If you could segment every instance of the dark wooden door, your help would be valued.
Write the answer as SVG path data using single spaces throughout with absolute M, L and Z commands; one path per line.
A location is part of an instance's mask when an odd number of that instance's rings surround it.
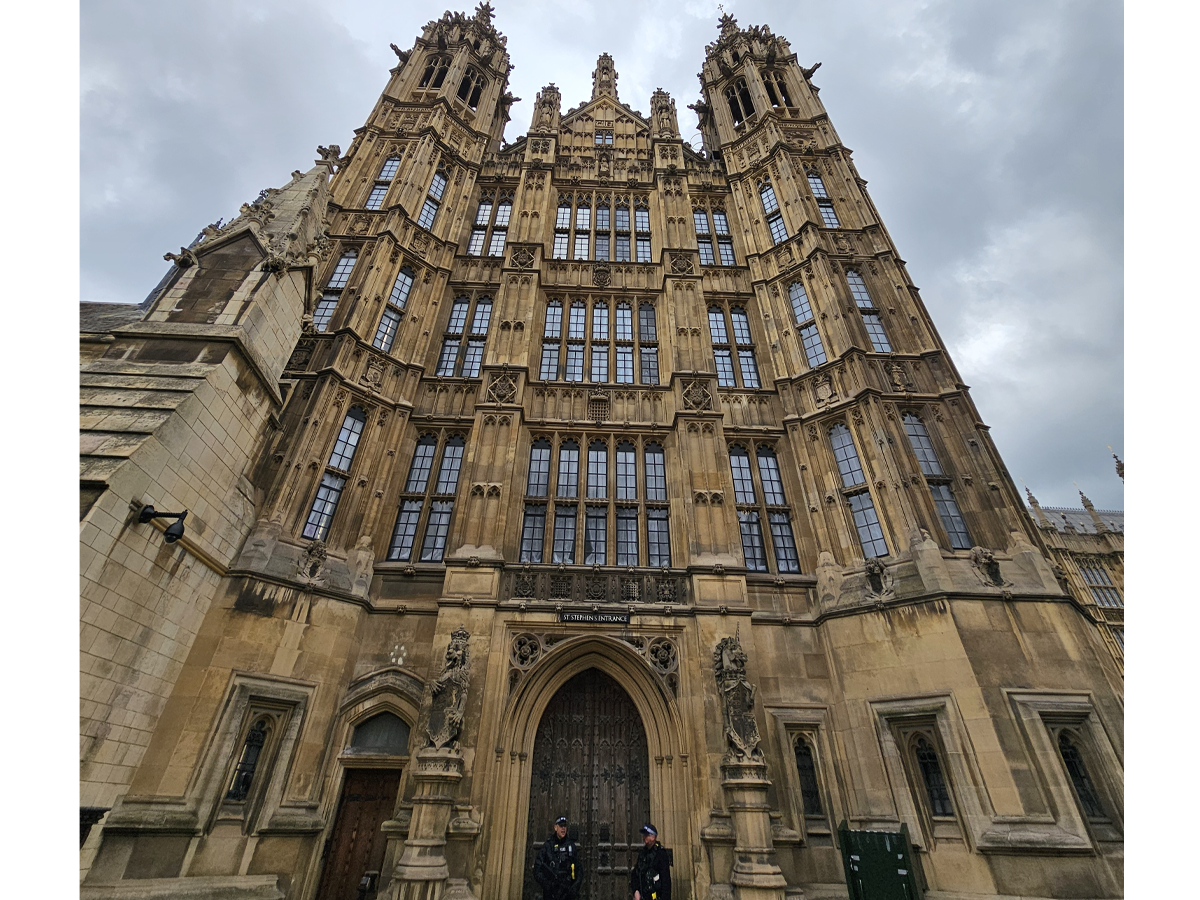
M 532 865 L 537 852 L 551 833 L 555 817 L 565 814 L 571 820 L 570 836 L 581 844 L 582 876 L 579 900 L 628 900 L 628 876 L 640 845 L 639 828 L 649 820 L 649 757 L 644 727 L 631 698 L 612 678 L 592 668 L 570 679 L 551 700 L 539 724 L 534 747 L 525 866 L 524 900 L 538 900 L 541 891 L 532 877 Z
M 380 830 L 383 822 L 392 817 L 397 799 L 401 770 L 377 769 L 348 769 L 346 774 L 336 820 L 326 853 L 321 883 L 315 900 L 357 900 L 359 883 L 366 871 L 381 871 L 387 841 Z

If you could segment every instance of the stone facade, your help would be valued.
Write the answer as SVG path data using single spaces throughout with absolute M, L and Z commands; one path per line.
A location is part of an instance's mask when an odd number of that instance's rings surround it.
M 1095 602 L 1055 572 L 1050 531 L 1033 523 L 810 80 L 784 38 L 725 16 L 702 64 L 701 153 L 681 141 L 675 100 L 656 90 L 647 116 L 620 101 L 613 58 L 597 61 L 592 99 L 565 112 L 554 84 L 538 92 L 528 134 L 506 145 L 509 58 L 488 6 L 430 22 L 399 64 L 345 155 L 336 147 L 171 258 L 174 269 L 141 307 L 83 308 L 81 448 L 81 817 L 83 897 L 516 898 L 527 894 L 526 863 L 546 797 L 570 806 L 605 877 L 617 877 L 637 835 L 597 818 L 599 808 L 649 815 L 673 854 L 678 899 L 847 897 L 837 828 L 910 833 L 927 896 L 1121 897 L 1123 682 Z M 574 748 L 595 778 L 546 758 L 542 714 L 573 690 L 588 701 L 560 721 L 598 736 Z M 630 768 L 596 760 L 615 746 L 602 707 L 620 701 L 641 723 Z M 137 523 L 145 505 L 188 513 L 184 539 L 165 544 L 162 526 Z

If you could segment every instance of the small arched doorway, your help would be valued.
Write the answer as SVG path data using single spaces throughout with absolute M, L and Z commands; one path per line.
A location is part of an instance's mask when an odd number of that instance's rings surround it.
M 626 900 L 628 879 L 640 843 L 639 828 L 650 819 L 649 752 L 642 719 L 629 695 L 609 676 L 591 667 L 568 680 L 551 699 L 539 723 L 534 745 L 525 860 L 524 900 L 539 900 L 541 893 L 532 876 L 533 861 L 558 815 L 566 815 L 571 821 L 571 837 L 580 843 L 583 869 L 579 900 Z

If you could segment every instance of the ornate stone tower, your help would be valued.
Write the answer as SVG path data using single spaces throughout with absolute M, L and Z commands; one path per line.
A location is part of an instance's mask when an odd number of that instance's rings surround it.
M 226 378 L 220 403 L 272 395 L 236 442 L 250 504 L 222 543 L 164 548 L 154 581 L 135 588 L 147 608 L 183 561 L 207 555 L 209 594 L 127 785 L 93 806 L 114 806 L 88 844 L 96 853 L 83 896 L 117 896 L 135 878 L 142 896 L 206 890 L 216 896 L 441 898 L 535 898 L 530 863 L 558 814 L 568 815 L 583 847 L 583 897 L 622 897 L 646 820 L 673 849 L 676 900 L 757 900 L 846 895 L 841 850 L 855 831 L 908 832 L 916 886 L 977 895 L 1119 896 L 1121 831 L 1121 677 L 1088 609 L 1061 588 L 1034 527 L 810 79 L 783 38 L 724 16 L 700 72 L 702 153 L 681 140 L 675 100 L 655 90 L 646 116 L 619 99 L 614 58 L 598 58 L 591 98 L 567 111 L 553 83 L 537 93 L 527 134 L 506 145 L 508 54 L 485 3 L 471 17 L 447 12 L 406 51 L 344 157 L 333 147 L 303 213 L 322 223 L 309 267 L 271 244 L 241 272 L 247 286 L 297 280 L 292 305 L 270 321 L 273 352 L 245 357 L 263 386 Z M 253 207 L 181 256 L 208 281 L 168 283 L 146 318 L 166 333 L 179 310 L 221 326 L 219 248 L 263 215 Z M 121 494 L 124 506 L 171 497 L 151 475 Z M 197 377 L 161 350 L 148 377 Z M 96 568 L 111 583 L 127 556 L 108 547 Z M 138 358 L 118 327 L 121 360 Z

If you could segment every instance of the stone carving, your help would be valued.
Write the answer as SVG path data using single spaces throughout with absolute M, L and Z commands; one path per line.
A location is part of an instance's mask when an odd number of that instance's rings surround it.
M 611 267 L 606 263 L 597 263 L 593 266 L 592 273 L 593 284 L 598 287 L 607 287 L 611 282 Z
M 532 268 L 535 258 L 533 252 L 526 248 L 517 248 L 512 251 L 510 258 L 510 264 L 517 269 L 528 269 Z
M 661 674 L 666 674 L 674 670 L 677 665 L 677 650 L 675 645 L 669 638 L 662 637 L 652 640 L 646 652 L 651 665 Z
M 994 552 L 987 548 L 976 546 L 971 549 L 971 559 L 981 578 L 985 584 L 998 587 L 1004 587 L 1009 584 L 1004 579 L 1001 573 L 998 561 L 994 558 Z
M 670 257 L 671 273 L 678 275 L 691 275 L 695 273 L 693 258 L 687 253 L 671 253 Z
M 886 566 L 883 561 L 877 558 L 867 559 L 864 567 L 870 595 L 881 599 L 893 593 L 894 578 L 888 573 Z
M 197 257 L 191 250 L 185 247 L 180 247 L 180 254 L 168 253 L 164 254 L 163 259 L 172 262 L 180 269 L 186 269 L 198 263 Z
M 722 703 L 725 736 L 728 743 L 727 758 L 739 761 L 762 761 L 763 755 L 758 746 L 760 737 L 754 713 L 754 703 L 756 688 L 747 681 L 745 669 L 747 657 L 740 644 L 740 626 L 733 637 L 727 637 L 718 642 L 714 651 L 714 672 Z
M 444 668 L 431 688 L 432 700 L 427 727 L 428 745 L 435 749 L 456 748 L 461 733 L 470 678 L 469 633 L 462 625 L 453 632 L 445 654 Z
M 291 355 L 285 367 L 288 370 L 300 370 L 305 369 L 311 359 L 314 348 L 314 341 L 302 339 L 298 344 Z
M 525 633 L 514 636 L 511 656 L 513 664 L 521 668 L 527 668 L 539 659 L 542 651 L 542 645 L 540 639 L 534 634 Z
M 517 388 L 516 375 L 511 373 L 502 373 L 497 375 L 493 375 L 488 387 L 487 396 L 489 402 L 498 403 L 511 403 L 515 400 Z
M 904 392 L 909 385 L 907 374 L 902 366 L 898 362 L 893 362 L 889 368 L 889 373 L 893 389 L 897 392 Z
M 357 596 L 365 598 L 368 594 L 369 588 L 373 575 L 373 565 L 375 556 L 370 535 L 361 535 L 355 546 L 346 557 L 351 576 L 351 592 Z
M 683 391 L 683 398 L 685 409 L 690 410 L 711 410 L 713 406 L 712 395 L 704 381 L 692 381 L 684 384 Z
M 298 563 L 298 574 L 301 580 L 311 583 L 317 582 L 327 557 L 327 549 L 324 541 L 314 540 L 306 548 Z

